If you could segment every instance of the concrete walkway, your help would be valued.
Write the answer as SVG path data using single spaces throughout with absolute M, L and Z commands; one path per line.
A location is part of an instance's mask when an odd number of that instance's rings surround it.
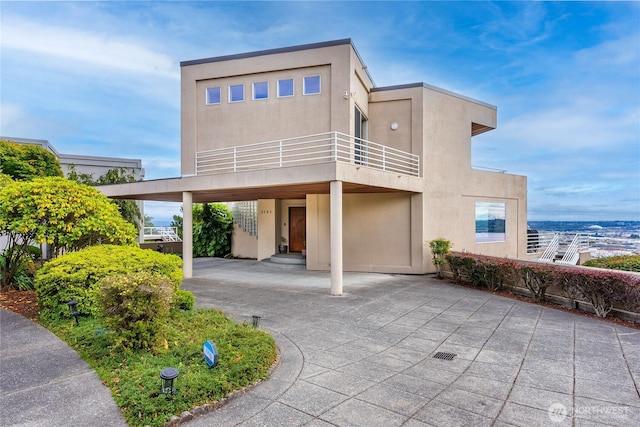
M 46 329 L 22 316 L 0 308 L 0 426 L 48 427 L 53 426 L 99 426 L 109 427 L 126 426 L 120 410 L 112 399 L 109 389 L 103 385 L 98 376 L 72 349 Z
M 195 259 L 193 279 L 185 281 L 184 287 L 195 293 L 198 307 L 218 307 L 239 321 L 250 321 L 252 315 L 262 316 L 261 327 L 273 333 L 282 354 L 282 362 L 270 379 L 218 410 L 185 423 L 190 427 L 211 426 L 498 426 L 640 426 L 640 331 L 580 316 L 508 299 L 421 276 L 345 273 L 343 297 L 329 296 L 330 276 L 328 272 L 293 271 L 252 261 L 212 259 Z M 125 424 L 108 391 L 93 371 L 67 346 L 42 327 L 18 315 L 0 309 L 0 426 L 117 426 Z M 433 358 L 438 352 L 455 354 L 451 360 Z
M 284 270 L 251 261 L 208 259 L 195 259 L 194 278 L 185 282 L 184 287 L 195 293 L 198 307 L 218 307 L 240 321 L 250 321 L 252 314 L 261 316 L 261 326 L 273 334 L 283 354 L 282 364 L 269 380 L 217 411 L 189 422 L 187 426 L 414 426 L 640 426 L 640 331 L 592 319 L 493 295 L 421 276 L 346 273 L 344 279 L 345 296 L 330 297 L 330 273 Z M 438 352 L 455 354 L 452 361 L 434 358 Z

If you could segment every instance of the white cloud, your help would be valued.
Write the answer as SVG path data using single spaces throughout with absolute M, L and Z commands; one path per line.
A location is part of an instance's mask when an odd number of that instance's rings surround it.
M 138 40 L 131 38 L 120 37 L 109 34 L 52 26 L 20 19 L 3 20 L 2 37 L 0 41 L 2 49 L 16 50 L 26 53 L 42 54 L 71 60 L 90 65 L 131 73 L 159 76 L 178 80 L 180 76 L 177 64 L 167 55 L 153 51 Z

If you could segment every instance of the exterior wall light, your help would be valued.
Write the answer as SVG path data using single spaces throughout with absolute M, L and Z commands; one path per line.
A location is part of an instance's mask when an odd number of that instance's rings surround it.
M 256 315 L 253 315 L 252 318 L 252 324 L 253 328 L 258 328 L 260 323 L 261 317 Z
M 160 377 L 162 381 L 161 386 L 161 393 L 168 395 L 172 395 L 176 393 L 176 389 L 174 387 L 174 380 L 178 377 L 179 373 L 178 369 L 171 367 L 165 368 L 160 372 Z
M 79 325 L 79 322 L 78 317 L 80 313 L 78 312 L 77 307 L 78 302 L 75 300 L 70 300 L 67 304 L 69 307 L 71 316 L 74 317 L 76 325 Z
M 397 130 L 399 126 L 397 122 L 392 122 L 390 126 L 391 130 Z

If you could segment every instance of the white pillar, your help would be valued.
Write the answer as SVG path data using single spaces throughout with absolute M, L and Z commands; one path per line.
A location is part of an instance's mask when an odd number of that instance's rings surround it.
M 186 279 L 193 277 L 193 224 L 192 211 L 193 197 L 191 192 L 183 192 L 183 240 L 182 244 L 183 260 L 184 265 L 183 268 L 183 277 Z
M 343 236 L 342 232 L 343 226 L 342 215 L 343 211 L 342 202 L 342 181 L 332 181 L 330 184 L 330 210 L 331 268 L 331 295 L 342 296 L 343 280 Z

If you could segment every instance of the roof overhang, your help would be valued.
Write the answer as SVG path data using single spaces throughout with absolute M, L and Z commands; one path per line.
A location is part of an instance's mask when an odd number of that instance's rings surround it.
M 329 194 L 330 181 L 343 181 L 343 193 L 378 193 L 395 192 L 422 193 L 424 187 L 422 178 L 372 169 L 363 166 L 334 162 L 319 164 L 231 173 L 182 177 L 97 186 L 99 190 L 109 197 L 119 199 L 149 200 L 173 202 L 182 202 L 184 192 L 192 192 L 193 202 L 201 203 L 208 202 L 226 202 L 265 199 L 305 199 L 307 194 Z

